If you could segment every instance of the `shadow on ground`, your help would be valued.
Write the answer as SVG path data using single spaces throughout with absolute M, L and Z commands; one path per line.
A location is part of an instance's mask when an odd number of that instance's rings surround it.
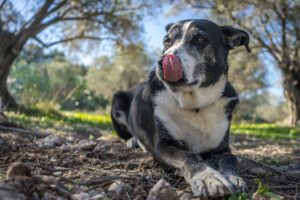
M 101 129 L 87 124 L 78 123 L 78 124 L 63 125 L 46 129 L 42 127 L 38 130 L 33 131 L 29 134 L 15 129 L 0 130 L 0 196 L 5 195 L 11 199 L 118 199 L 146 199 L 150 190 L 161 178 L 170 183 L 170 188 L 175 191 L 178 199 L 193 199 L 190 188 L 176 170 L 164 169 L 153 162 L 151 155 L 143 152 L 139 149 L 128 149 L 123 141 L 113 136 L 110 128 Z M 240 173 L 248 184 L 247 193 L 239 196 L 231 196 L 231 199 L 245 199 L 246 197 L 256 199 L 286 198 L 295 199 L 300 198 L 298 191 L 300 176 L 300 163 L 299 140 L 268 140 L 239 134 L 231 136 L 231 144 L 234 154 L 258 161 L 268 165 L 261 165 L 251 161 L 247 162 L 241 162 Z M 16 162 L 22 162 L 32 175 L 22 176 L 15 176 L 13 171 L 6 178 L 9 167 Z M 16 167 L 16 175 L 20 173 Z

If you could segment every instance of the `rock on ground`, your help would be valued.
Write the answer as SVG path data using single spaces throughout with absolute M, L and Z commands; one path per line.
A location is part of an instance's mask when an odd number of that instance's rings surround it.
M 96 147 L 97 143 L 93 141 L 84 139 L 85 140 L 80 140 L 77 145 L 76 145 L 79 150 L 83 150 L 90 151 L 94 149 Z
M 160 179 L 153 187 L 150 191 L 148 196 L 147 199 L 148 200 L 166 200 L 177 199 L 177 195 L 175 189 L 172 187 L 170 185 L 166 180 L 162 179 Z
M 54 148 L 52 147 L 60 146 L 64 143 L 64 139 L 58 136 L 52 135 L 50 135 L 44 138 L 39 140 L 38 142 L 38 146 L 41 147 Z
M 124 194 L 132 189 L 133 188 L 129 185 L 121 181 L 116 181 L 110 185 L 108 189 L 109 195 L 113 197 L 114 199 L 118 199 Z

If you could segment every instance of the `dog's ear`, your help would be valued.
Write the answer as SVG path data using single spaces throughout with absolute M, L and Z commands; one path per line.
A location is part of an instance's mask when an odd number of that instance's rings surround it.
M 175 24 L 173 23 L 171 23 L 165 26 L 166 33 L 167 32 L 168 32 L 170 28 Z
M 244 45 L 247 51 L 251 53 L 251 49 L 249 47 L 249 35 L 247 32 L 240 29 L 237 29 L 230 26 L 221 26 L 221 29 L 225 37 L 225 44 L 229 49 L 233 49 L 234 47 Z

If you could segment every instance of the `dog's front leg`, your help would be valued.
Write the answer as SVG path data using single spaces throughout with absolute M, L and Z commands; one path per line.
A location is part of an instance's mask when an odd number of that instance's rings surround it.
M 204 199 L 222 197 L 230 194 L 236 191 L 234 185 L 230 183 L 228 179 L 219 172 L 210 167 L 200 156 L 191 152 L 181 150 L 163 141 L 159 141 L 156 146 L 155 158 L 164 163 L 177 168 L 182 171 L 186 180 L 191 186 L 192 190 L 195 195 L 199 196 Z
M 244 181 L 241 177 L 238 176 L 238 171 L 237 166 L 238 168 L 238 162 L 236 156 L 235 156 L 228 151 L 221 154 L 215 154 L 210 156 L 209 159 L 205 160 L 205 161 L 209 163 L 209 165 L 216 169 L 221 173 L 235 186 L 237 191 L 241 192 L 245 190 L 246 189 L 246 185 Z

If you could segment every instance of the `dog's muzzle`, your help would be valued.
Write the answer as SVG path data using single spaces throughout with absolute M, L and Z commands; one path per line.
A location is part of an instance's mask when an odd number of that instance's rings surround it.
M 162 65 L 163 67 L 163 76 L 164 80 L 171 82 L 176 82 L 182 79 L 183 79 L 183 72 L 181 63 L 179 57 L 173 54 L 167 54 L 163 59 Z

